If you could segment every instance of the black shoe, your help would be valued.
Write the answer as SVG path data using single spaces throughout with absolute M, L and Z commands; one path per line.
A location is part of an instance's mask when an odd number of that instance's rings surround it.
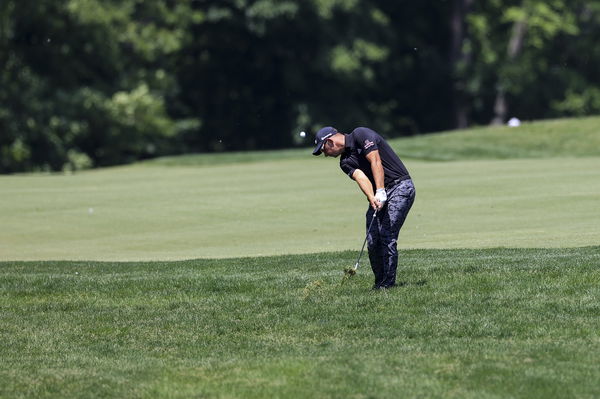
M 391 288 L 395 286 L 395 284 L 393 285 L 379 285 L 377 284 L 372 287 L 372 290 L 383 290 Z
M 403 286 L 404 284 L 405 283 L 396 284 L 394 281 L 394 283 L 383 285 L 379 285 L 379 289 L 388 289 L 395 288 L 399 286 Z

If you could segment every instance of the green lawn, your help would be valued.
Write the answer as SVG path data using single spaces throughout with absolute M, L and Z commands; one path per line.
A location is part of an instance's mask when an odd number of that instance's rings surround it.
M 341 173 L 336 160 L 312 157 L 309 149 L 250 153 L 194 155 L 160 159 L 132 166 L 94 170 L 71 175 L 28 175 L 0 176 L 0 260 L 157 260 L 290 254 L 357 249 L 364 231 L 363 214 L 367 204 L 355 184 Z M 403 156 L 417 186 L 417 201 L 402 233 L 401 248 L 561 247 L 596 245 L 600 234 L 597 200 L 600 194 L 600 117 L 526 123 L 518 128 L 501 127 L 475 129 L 396 140 L 391 143 Z M 456 159 L 452 162 L 434 162 L 410 158 Z M 503 160 L 508 155 L 528 158 Z
M 155 260 L 272 255 L 359 249 L 364 235 L 364 213 L 367 203 L 356 185 L 339 170 L 336 160 L 308 156 L 306 160 L 287 160 L 206 167 L 122 167 L 86 172 L 74 175 L 0 176 L 0 260 Z M 406 161 L 417 188 L 417 200 L 401 234 L 400 247 L 405 248 L 560 247 L 596 245 L 600 236 L 598 201 L 600 194 L 600 162 L 599 158 L 586 158 L 458 161 L 447 163 L 416 161 Z
M 472 128 L 461 131 L 445 132 L 437 134 L 425 135 L 393 141 L 394 148 L 401 156 L 419 159 L 440 161 L 474 159 L 548 158 L 571 156 L 600 156 L 600 117 L 587 117 L 587 118 L 551 120 L 534 122 L 526 122 L 518 127 L 509 127 L 505 126 Z
M 146 263 L 44 262 L 27 263 L 19 262 L 0 263 L 0 341 L 0 397 L 13 398 L 123 398 L 354 398 L 427 397 L 450 398 L 596 398 L 600 396 L 600 339 L 600 246 L 584 248 L 552 249 L 409 250 L 402 253 L 400 279 L 406 285 L 385 292 L 370 291 L 371 273 L 361 268 L 358 275 L 341 285 L 342 269 L 354 263 L 356 251 L 274 257 Z
M 0 398 L 393 398 L 600 398 L 600 249 L 600 129 L 600 117 L 524 124 L 521 128 L 484 128 L 391 141 L 414 176 L 418 196 L 400 237 L 400 276 L 403 286 L 387 291 L 371 291 L 372 278 L 366 255 L 358 275 L 342 283 L 343 269 L 353 265 L 364 238 L 366 202 L 355 183 L 342 174 L 335 160 L 312 157 L 309 150 L 185 156 L 65 175 L 32 174 L 0 177 Z
M 403 159 L 412 159 L 432 161 L 447 161 L 473 159 L 505 159 L 600 156 L 600 116 L 580 118 L 570 118 L 530 122 L 524 122 L 520 127 L 496 126 L 492 127 L 488 126 L 401 138 L 389 139 L 390 144 Z M 303 149 L 205 154 L 192 154 L 183 156 L 163 157 L 142 162 L 146 165 L 173 166 L 213 166 L 219 164 L 230 164 L 249 163 L 278 160 L 305 159 L 312 148 Z M 313 137 L 306 137 L 306 144 L 311 145 Z M 338 127 L 346 133 L 351 130 Z

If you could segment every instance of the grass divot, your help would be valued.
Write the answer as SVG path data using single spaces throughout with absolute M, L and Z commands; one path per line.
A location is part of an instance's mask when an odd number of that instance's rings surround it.
M 303 300 L 305 300 L 312 296 L 324 286 L 324 282 L 321 280 L 316 280 L 307 284 L 303 290 Z
M 348 280 L 355 275 L 356 275 L 357 271 L 355 268 L 351 267 L 348 267 L 344 269 L 344 275 L 342 278 L 340 285 L 344 285 L 346 282 Z

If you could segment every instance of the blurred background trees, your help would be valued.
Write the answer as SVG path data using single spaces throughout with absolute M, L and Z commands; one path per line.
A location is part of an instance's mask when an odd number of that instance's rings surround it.
M 600 3 L 592 0 L 436 0 L 427 2 L 368 0 L 79 0 L 1 0 L 0 5 L 0 173 L 47 170 L 58 171 L 119 164 L 161 155 L 181 153 L 282 148 L 305 144 L 297 135 L 301 129 L 312 133 L 322 124 L 333 124 L 343 131 L 367 124 L 388 137 L 417 134 L 481 124 L 504 123 L 511 115 L 525 120 L 600 113 Z

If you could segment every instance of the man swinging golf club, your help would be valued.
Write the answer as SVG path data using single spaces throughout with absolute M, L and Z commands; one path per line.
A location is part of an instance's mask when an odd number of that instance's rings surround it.
M 337 157 L 341 155 L 340 166 L 343 172 L 356 182 L 369 201 L 370 205 L 366 214 L 368 253 L 375 280 L 374 289 L 390 288 L 396 285 L 396 273 L 398 260 L 397 243 L 399 232 L 415 199 L 415 189 L 410 175 L 403 163 L 385 140 L 377 132 L 365 127 L 356 128 L 349 134 L 340 133 L 334 127 L 324 127 L 318 131 L 315 142 L 316 146 L 312 154 L 317 156 L 324 152 L 326 157 Z

